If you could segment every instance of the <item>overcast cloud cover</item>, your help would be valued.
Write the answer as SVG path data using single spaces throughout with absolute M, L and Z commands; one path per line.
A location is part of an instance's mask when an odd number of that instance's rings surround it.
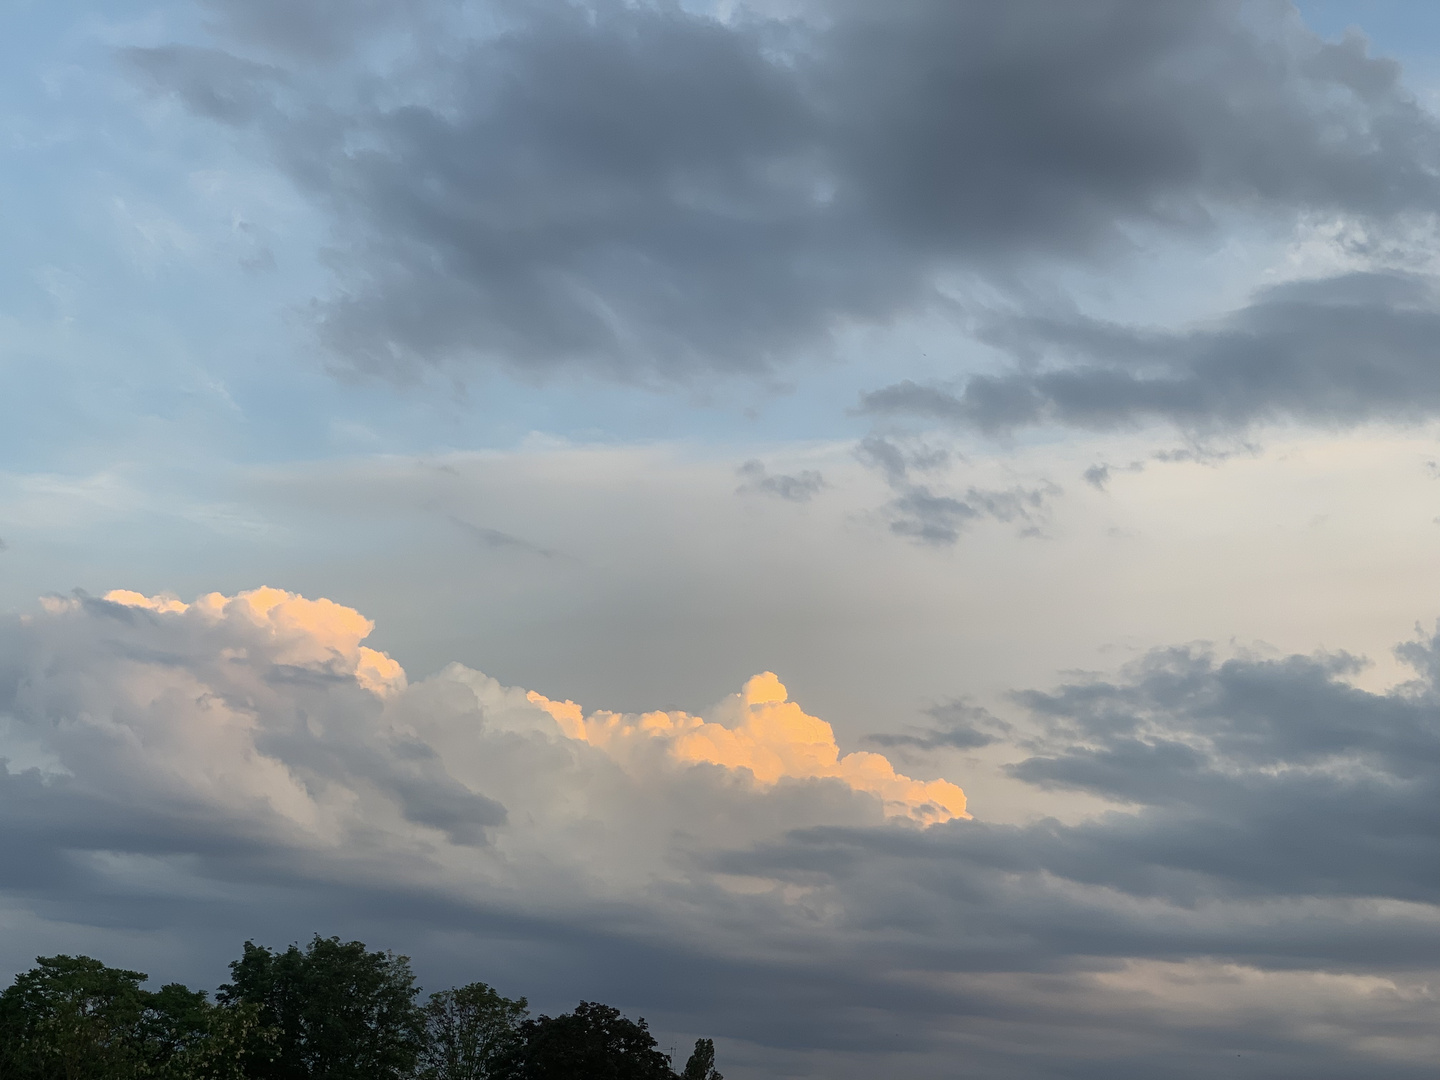
M 958 401 L 899 387 L 866 396 L 868 409 L 916 411 L 995 428 L 1038 421 L 1050 410 L 1065 423 L 1111 424 L 1153 413 L 1184 423 L 1241 423 L 1278 413 L 1350 420 L 1409 406 L 1423 414 L 1435 408 L 1423 344 L 1435 306 L 1423 279 L 1342 275 L 1259 294 L 1218 329 L 1160 336 L 1035 311 L 1034 280 L 1049 263 L 1111 263 L 1132 250 L 1136 232 L 1207 233 L 1239 216 L 1338 217 L 1359 256 L 1383 259 L 1388 235 L 1431 226 L 1440 203 L 1440 128 L 1402 83 L 1396 62 L 1371 55 L 1361 35 L 1321 41 L 1284 4 L 1111 2 L 1090 4 L 815 3 L 710 11 L 669 4 L 546 2 L 475 10 L 428 3 L 375 5 L 357 19 L 325 4 L 214 3 L 231 48 L 167 43 L 124 54 L 150 85 L 201 115 L 248 132 L 335 217 L 338 287 L 312 315 L 342 364 L 404 381 L 422 367 L 486 360 L 544 370 L 575 362 L 624 378 L 684 379 L 709 370 L 763 372 L 850 322 L 884 321 L 940 305 L 965 313 L 980 283 L 1019 309 L 980 334 L 1031 368 L 1051 348 L 1055 371 L 973 382 Z M 1377 350 L 1372 369 L 1286 362 L 1342 320 L 1350 333 L 1332 346 L 1343 357 Z M 386 82 L 352 59 L 366 33 L 383 34 Z
M 272 590 L 183 602 L 128 593 L 51 600 L 35 615 L 6 624 L 5 737 L 22 757 L 6 766 L 3 821 L 11 897 L 44 912 L 83 911 L 102 903 L 115 921 L 153 927 L 206 894 L 217 922 L 248 895 L 354 909 L 408 937 L 420 929 L 507 937 L 516 953 L 492 974 L 509 982 L 534 977 L 527 957 L 558 935 L 581 955 L 636 943 L 623 974 L 600 983 L 649 996 L 666 1026 L 720 1025 L 716 1033 L 776 1051 L 853 1050 L 825 1071 L 864 1076 L 898 1036 L 914 1071 L 931 1074 L 1212 1075 L 1220 1060 L 1242 1075 L 1426 1075 L 1435 1057 L 1433 974 L 1440 939 L 1436 687 L 1440 642 L 1424 638 L 1402 647 L 1418 678 L 1382 696 L 1347 687 L 1348 656 L 1218 659 L 1196 649 L 1155 650 L 1112 681 L 1088 680 L 1018 697 L 1039 728 L 1009 773 L 1028 784 L 1096 792 L 1118 807 L 1077 824 L 987 825 L 967 819 L 958 788 L 909 781 L 873 752 L 839 759 L 828 727 L 789 704 L 773 676 L 760 675 L 704 720 L 674 712 L 625 717 L 552 701 L 455 664 L 413 685 L 391 659 L 359 644 L 370 625 L 353 610 Z
M 275 944 L 333 932 L 411 954 L 427 988 L 481 978 L 550 1012 L 596 998 L 646 1016 L 665 1045 L 714 1036 L 730 1080 L 784 1077 L 1431 1077 L 1440 1048 L 1440 581 L 1434 555 L 1440 511 L 1440 23 L 1417 5 L 1164 0 L 658 3 L 477 0 L 131 0 L 115 5 L 21 3 L 3 65 L 0 380 L 0 968 L 67 951 L 212 987 L 245 938 Z

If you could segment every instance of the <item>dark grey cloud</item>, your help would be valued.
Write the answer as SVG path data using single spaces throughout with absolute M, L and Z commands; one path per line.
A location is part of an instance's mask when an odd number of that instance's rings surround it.
M 1144 330 L 1075 316 L 1061 318 L 1026 315 L 991 318 L 980 334 L 1022 361 L 1011 374 L 976 376 L 958 388 L 902 382 L 865 394 L 861 408 L 876 415 L 908 416 L 994 431 L 1048 422 L 1106 431 L 1157 419 L 1197 430 L 1237 428 L 1269 420 L 1290 419 L 1331 424 L 1349 424 L 1380 418 L 1417 420 L 1440 412 L 1440 295 L 1430 278 L 1394 273 L 1356 273 L 1337 278 L 1296 282 L 1263 290 L 1250 304 L 1212 325 L 1185 331 Z
M 1157 450 L 1151 453 L 1146 459 L 1132 460 L 1126 463 L 1099 462 L 1082 471 L 1082 480 L 1101 491 L 1106 491 L 1111 481 L 1117 473 L 1136 473 L 1144 471 L 1150 462 L 1171 463 L 1193 463 L 1214 467 L 1234 457 L 1243 455 L 1252 457 L 1260 453 L 1261 447 L 1253 442 L 1232 442 L 1228 443 L 1196 442 L 1190 445 Z
M 996 743 L 1013 730 L 1009 724 L 982 707 L 966 701 L 956 700 L 930 707 L 927 712 L 935 722 L 933 727 L 919 733 L 886 733 L 867 736 L 865 741 L 887 748 L 907 748 L 917 750 L 932 750 L 945 748 L 965 750 L 981 748 Z
M 1003 523 L 1020 523 L 1022 535 L 1040 535 L 1047 513 L 1049 503 L 1061 490 L 1051 483 L 1031 488 L 1020 486 L 1003 489 L 968 488 L 961 497 L 935 493 L 925 484 L 901 485 L 900 492 L 884 509 L 892 533 L 923 543 L 940 546 L 954 545 L 968 527 L 986 518 Z
M 941 474 L 961 458 L 950 448 L 872 432 L 857 444 L 855 454 L 862 463 L 880 472 L 895 496 L 879 511 L 892 533 L 927 545 L 952 546 L 969 527 L 985 519 L 1006 523 L 1019 523 L 1023 535 L 1041 535 L 1052 500 L 1062 494 L 1060 487 L 1044 480 L 1033 486 L 1015 485 L 1001 489 L 971 486 L 958 495 L 935 490 L 931 483 L 915 482 L 914 474 Z
M 725 21 L 669 4 L 494 4 L 466 22 L 462 8 L 442 2 L 344 5 L 316 1 L 292 4 L 220 2 L 215 47 L 264 59 L 264 70 L 191 46 L 130 50 L 129 61 L 202 115 L 260 132 L 274 157 L 333 218 L 337 290 L 313 308 L 319 332 L 349 368 L 405 380 L 433 366 L 488 360 L 536 373 L 572 363 L 624 379 L 672 381 L 710 372 L 760 372 L 821 344 L 838 325 L 887 320 L 938 305 L 937 276 L 963 269 L 1002 287 L 1029 266 L 1123 258 L 1138 227 L 1187 237 L 1215 230 L 1218 210 L 1273 216 L 1326 211 L 1379 220 L 1437 209 L 1437 126 L 1404 89 L 1396 63 L 1370 56 L 1358 36 L 1327 44 L 1307 32 L 1283 3 L 1122 1 L 1070 4 L 915 1 L 878 5 L 841 0 L 795 4 L 784 18 L 744 7 Z M 1191 416 L 1194 391 L 1126 382 L 1114 388 L 1081 371 L 1078 386 L 1053 391 L 993 379 L 926 406 L 995 428 L 1040 417 L 1101 424 L 1141 410 Z M 377 94 L 365 43 L 404 41 Z M 1306 394 L 1323 413 L 1356 411 L 1326 397 L 1318 374 Z M 895 406 L 915 389 L 877 392 L 871 407 Z M 1278 390 L 1264 408 L 1285 408 Z
M 856 449 L 857 456 L 862 463 L 880 470 L 892 486 L 903 484 L 913 472 L 927 473 L 942 470 L 949 466 L 956 456 L 951 449 L 924 444 L 908 445 L 898 440 L 872 433 L 860 441 Z
M 1366 1052 L 1347 1038 L 1331 1045 L 1337 1060 L 1321 1060 L 1315 1037 L 1259 1017 L 1271 1008 L 1298 1005 L 1301 980 L 1282 989 L 1279 975 L 1321 971 L 1425 986 L 1440 962 L 1435 916 L 1440 907 L 1440 751 L 1439 638 L 1401 647 L 1421 678 L 1384 695 L 1359 690 L 1345 682 L 1358 662 L 1343 655 L 1221 659 L 1198 649 L 1158 650 L 1130 667 L 1121 680 L 1096 679 L 1016 696 L 1046 733 L 1010 772 L 1027 783 L 1085 791 L 1127 806 L 1072 826 L 1046 820 L 1027 826 L 954 825 L 901 839 L 847 830 L 811 830 L 722 859 L 729 873 L 764 873 L 847 897 L 849 926 L 903 927 L 915 935 L 910 960 L 924 969 L 970 972 L 952 986 L 995 986 L 998 971 L 1046 973 L 1028 985 L 1038 1014 L 1039 986 L 1099 987 L 1085 972 L 1117 972 L 1143 956 L 1163 966 L 1203 962 L 1269 973 L 1276 999 L 1254 997 L 1225 1019 L 1177 1027 L 1142 1004 L 1154 983 L 1102 1020 L 1113 1050 L 1102 1058 L 1078 1055 L 1074 1034 L 1034 1033 L 1036 1061 L 1007 1060 L 993 1075 L 1104 1076 L 1211 1075 L 1223 1067 L 1247 1076 L 1418 1075 L 1424 1055 L 1363 1062 Z M 1412 1011 L 1393 997 L 1366 1022 L 1415 1035 L 1434 999 L 1423 991 Z M 1007 1005 L 956 993 L 963 1031 L 992 1030 L 978 1017 L 1006 1012 Z M 1143 1047 L 1136 1034 L 1146 1028 L 1163 1033 L 1164 1050 Z M 944 740 L 899 736 L 885 745 L 944 745 Z M 1239 994 L 1243 976 L 1225 991 Z
M 1120 826 L 1146 869 L 1131 865 L 1135 888 L 1188 896 L 1200 888 L 1238 893 L 1383 896 L 1434 904 L 1440 900 L 1440 727 L 1435 680 L 1440 637 L 1402 646 L 1402 655 L 1423 678 L 1384 696 L 1361 691 L 1343 681 L 1359 664 L 1350 656 L 1218 660 L 1208 653 L 1187 648 L 1157 652 L 1134 665 L 1123 684 L 1100 680 L 1020 696 L 1021 701 L 1050 727 L 1053 749 L 1012 766 L 1012 774 L 1033 784 L 1077 789 L 1152 808 L 1146 819 Z
M 771 495 L 791 502 L 809 502 L 826 486 L 822 473 L 814 470 L 803 470 L 796 474 L 769 474 L 760 460 L 750 460 L 738 467 L 736 471 L 742 482 L 736 493 L 755 492 Z

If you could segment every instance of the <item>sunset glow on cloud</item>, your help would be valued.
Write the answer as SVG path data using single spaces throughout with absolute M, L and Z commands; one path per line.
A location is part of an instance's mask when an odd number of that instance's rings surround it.
M 830 725 L 789 700 L 786 688 L 773 673 L 767 672 L 751 677 L 740 693 L 731 696 L 713 710 L 713 721 L 679 711 L 621 714 L 600 710 L 587 715 L 573 701 L 554 702 L 533 691 L 527 697 L 553 716 L 567 735 L 599 747 L 623 760 L 638 745 L 654 740 L 663 743 L 676 762 L 708 763 L 751 772 L 759 783 L 771 785 L 783 778 L 802 779 L 834 778 L 882 799 L 887 816 L 904 817 L 926 824 L 968 817 L 964 791 L 946 780 L 919 781 L 897 773 L 884 755 L 861 751 L 841 756 Z
M 898 773 L 884 755 L 859 750 L 842 756 L 830 725 L 789 700 L 786 688 L 772 672 L 751 677 L 742 690 L 717 705 L 706 718 L 678 711 L 623 714 L 598 709 L 587 715 L 576 702 L 555 702 L 534 691 L 525 692 L 526 700 L 553 719 L 564 736 L 600 749 L 623 766 L 637 763 L 644 753 L 660 745 L 676 768 L 705 763 L 750 773 L 756 783 L 769 788 L 781 780 L 836 780 L 880 800 L 886 817 L 907 819 L 926 826 L 969 816 L 963 789 L 944 779 L 921 781 Z M 392 697 L 404 691 L 409 682 L 398 661 L 359 643 L 374 630 L 373 622 L 353 609 L 323 598 L 313 600 L 268 586 L 228 596 L 211 592 L 188 604 L 169 596 L 148 596 L 128 590 L 110 590 L 104 600 L 152 612 L 158 619 L 192 619 L 212 626 L 232 621 L 262 632 L 272 650 L 272 662 L 346 675 L 379 698 Z
M 270 587 L 262 587 L 229 597 L 209 592 L 190 605 L 168 596 L 148 597 L 130 590 L 111 590 L 104 595 L 106 601 L 149 610 L 163 616 L 187 614 L 211 622 L 233 619 L 243 620 L 268 632 L 277 645 L 282 663 L 317 664 L 335 667 L 352 675 L 361 686 L 382 697 L 401 691 L 406 687 L 406 676 L 400 665 L 386 654 L 358 644 L 374 630 L 374 623 L 353 609 L 323 598 L 315 600 Z

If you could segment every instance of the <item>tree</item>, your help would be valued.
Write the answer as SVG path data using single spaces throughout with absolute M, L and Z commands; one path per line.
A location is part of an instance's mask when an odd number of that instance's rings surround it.
M 210 1002 L 204 991 L 194 991 L 174 982 L 149 995 L 140 1030 L 146 1070 L 143 1075 L 161 1080 L 244 1080 L 244 1057 L 250 1045 L 265 1046 L 274 1034 L 259 1025 L 259 1007 L 246 1002 L 220 1006 Z
M 110 968 L 89 957 L 61 955 L 37 958 L 37 966 L 19 975 L 0 997 L 0 1074 L 8 1080 L 115 1080 L 140 1076 L 143 1059 L 138 1034 L 148 995 L 139 986 L 147 977 L 144 973 Z
M 527 1001 L 507 999 L 482 981 L 432 994 L 424 1008 L 426 1035 L 418 1076 L 423 1080 L 490 1080 L 515 1046 L 518 1027 L 527 1017 Z
M 281 954 L 247 941 L 241 958 L 230 965 L 232 981 L 220 988 L 219 999 L 226 1004 L 248 1003 L 256 1007 L 262 1024 L 274 1031 L 268 1044 L 252 1039 L 246 1055 L 247 1076 L 268 1080 L 400 1080 L 413 1074 L 423 1039 L 424 1016 L 413 1000 L 418 992 L 408 958 L 387 952 L 371 952 L 359 941 L 342 943 L 338 937 L 322 938 L 317 934 L 304 951 L 294 944 Z
M 144 973 L 111 968 L 89 957 L 38 957 L 36 967 L 20 975 L 0 996 L 0 1079 L 14 1080 L 240 1080 L 239 1053 L 256 1024 L 256 1011 L 251 1007 L 221 1008 L 208 1001 L 205 993 L 170 983 L 154 993 L 141 989 Z
M 675 1080 L 668 1058 L 659 1052 L 644 1019 L 632 1023 L 616 1009 L 602 1004 L 582 1001 L 573 1013 L 524 1021 L 519 1027 L 515 1047 L 496 1075 L 512 1080 Z
M 714 1068 L 715 1054 L 713 1041 L 709 1039 L 697 1039 L 694 1050 L 687 1062 L 682 1075 L 682 1080 L 723 1080 L 723 1076 Z

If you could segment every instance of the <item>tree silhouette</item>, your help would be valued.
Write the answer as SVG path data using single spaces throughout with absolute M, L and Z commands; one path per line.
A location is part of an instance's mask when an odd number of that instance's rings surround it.
M 598 1003 L 582 1001 L 572 1013 L 526 1021 L 519 1026 L 516 1047 L 497 1076 L 513 1080 L 675 1080 L 668 1057 L 659 1052 L 643 1018 L 637 1022 L 625 1018 L 617 1009 Z
M 247 1006 L 226 1008 L 210 1003 L 204 993 L 171 983 L 154 992 L 141 989 L 144 973 L 108 967 L 90 957 L 38 957 L 36 967 L 18 976 L 0 996 L 0 1078 L 14 1080 L 241 1080 L 240 1054 L 256 1027 L 257 1010 Z
M 252 1045 L 246 1056 L 247 1074 L 259 1080 L 400 1080 L 413 1074 L 424 1035 L 424 1017 L 413 1001 L 417 991 L 407 957 L 368 951 L 361 942 L 341 943 L 338 937 L 322 938 L 317 934 L 304 951 L 294 944 L 281 954 L 246 941 L 242 957 L 230 965 L 232 980 L 218 991 L 221 1002 L 254 1004 L 265 1026 L 275 1029 L 272 1045 Z
M 37 967 L 19 975 L 0 997 L 0 1030 L 4 1031 L 6 1077 L 81 1080 L 136 1076 L 140 1065 L 139 1026 L 145 1007 L 145 995 L 139 986 L 148 976 L 139 972 L 110 968 L 89 957 L 55 956 L 37 958 Z
M 490 1080 L 515 1048 L 519 1026 L 527 1016 L 525 999 L 509 1000 L 482 981 L 432 994 L 424 1008 L 425 1044 L 421 1053 L 420 1080 Z
M 701 1038 L 696 1041 L 694 1050 L 687 1062 L 682 1075 L 682 1080 L 723 1080 L 723 1076 L 714 1068 L 715 1054 L 713 1040 Z
M 146 1070 L 142 1075 L 160 1080 L 243 1080 L 245 1073 L 243 1055 L 250 1044 L 266 1046 L 272 1033 L 259 1027 L 259 1008 L 241 1002 L 225 1007 L 210 1003 L 204 991 L 193 991 L 179 983 L 163 985 L 158 992 L 149 993 L 140 1031 Z
M 669 1058 L 659 1051 L 644 1019 L 632 1022 L 613 1007 L 583 1000 L 572 1013 L 528 1019 L 526 999 L 508 999 L 481 981 L 435 993 L 421 1009 L 408 958 L 316 935 L 304 950 L 293 944 L 281 953 L 246 941 L 241 958 L 230 964 L 231 978 L 211 1003 L 206 994 L 172 982 L 153 992 L 142 989 L 145 973 L 113 968 L 87 956 L 42 957 L 0 994 L 0 1080 L 677 1080 Z M 679 1080 L 720 1080 L 712 1040 L 699 1038 Z

